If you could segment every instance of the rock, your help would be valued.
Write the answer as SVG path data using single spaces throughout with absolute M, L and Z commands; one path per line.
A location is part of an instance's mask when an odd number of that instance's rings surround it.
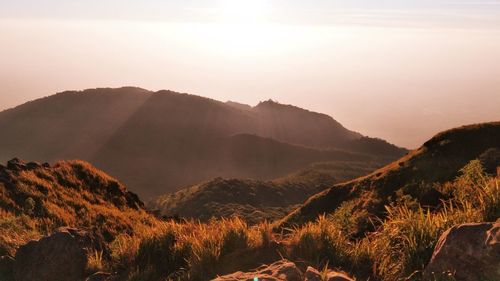
M 304 281 L 324 281 L 321 277 L 321 273 L 317 270 L 314 268 L 309 266 L 306 271 L 305 275 L 303 276 L 305 277 Z M 342 273 L 337 272 L 333 271 L 328 271 L 326 279 L 328 281 L 353 281 L 355 280 Z
M 330 272 L 329 272 L 327 276 L 327 281 L 354 281 L 354 279 L 349 277 L 346 275 L 342 273 L 338 272 L 332 272 L 334 271 Z
M 500 148 L 490 148 L 481 154 L 478 158 L 483 166 L 483 167 L 487 173 L 492 174 L 494 175 L 498 170 L 500 163 Z
M 258 268 L 253 271 L 249 272 L 238 272 L 213 279 L 215 281 L 253 281 L 256 276 L 260 281 L 301 281 L 303 280 L 301 271 L 298 268 L 294 263 L 287 260 L 282 260 L 269 265 L 265 265 Z
M 92 249 L 98 244 L 94 236 L 85 231 L 71 228 L 60 228 L 54 233 L 37 241 L 31 241 L 19 248 L 16 254 L 13 273 L 16 281 L 50 280 L 51 281 L 77 281 L 84 280 L 86 267 L 87 267 L 88 249 Z
M 113 276 L 112 274 L 108 273 L 101 272 L 97 272 L 93 274 L 86 279 L 84 280 L 87 281 L 108 281 L 112 280 Z
M 471 281 L 474 280 L 500 280 L 500 219 L 495 223 L 474 223 L 455 226 L 445 232 L 440 238 L 436 246 L 430 262 L 424 272 L 424 279 L 431 280 L 438 278 L 442 275 L 451 275 L 457 280 Z
M 40 164 L 36 162 L 28 162 L 27 164 L 26 162 L 26 167 L 28 170 L 32 170 L 42 167 L 41 164 Z
M 261 281 L 323 281 L 319 272 L 312 267 L 308 267 L 306 272 L 303 276 L 299 268 L 294 263 L 287 260 L 281 260 L 268 266 L 266 265 L 262 266 L 251 272 L 238 272 L 216 278 L 212 281 L 253 281 L 256 276 Z M 342 273 L 332 271 L 328 271 L 326 281 L 353 281 L 355 280 Z
M 18 171 L 22 170 L 26 168 L 26 163 L 23 161 L 17 158 L 13 158 L 13 159 L 7 162 L 7 167 L 9 170 Z
M 317 270 L 314 268 L 309 266 L 306 271 L 304 277 L 305 277 L 304 281 L 322 281 L 321 279 L 321 275 L 318 270 Z
M 0 259 L 0 280 L 5 281 L 13 281 L 13 272 L 14 260 L 12 257 L 8 256 L 1 256 Z

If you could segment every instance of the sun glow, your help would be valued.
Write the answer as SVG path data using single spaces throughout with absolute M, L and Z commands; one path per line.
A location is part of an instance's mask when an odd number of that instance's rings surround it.
M 219 20 L 227 22 L 238 23 L 253 23 L 265 21 L 270 12 L 270 4 L 268 0 L 219 0 L 217 7 L 217 12 Z

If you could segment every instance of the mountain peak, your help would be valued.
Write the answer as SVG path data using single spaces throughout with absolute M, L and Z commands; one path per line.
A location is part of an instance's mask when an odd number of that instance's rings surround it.
M 278 101 L 271 99 L 267 99 L 269 100 L 261 101 L 254 107 L 253 108 L 257 110 L 264 109 L 284 109 L 301 111 L 313 113 L 315 114 L 327 116 L 327 115 L 310 111 L 306 109 L 296 106 L 288 104 L 281 103 Z
M 324 150 L 340 149 L 357 154 L 364 143 L 358 144 L 353 143 L 360 135 L 348 130 L 329 116 L 271 100 L 265 101 L 253 108 L 233 102 L 226 103 L 200 96 L 166 90 L 154 92 L 135 87 L 103 88 L 64 92 L 21 105 L 7 112 L 0 113 L 0 131 L 7 137 L 0 139 L 0 161 L 6 161 L 14 156 L 44 162 L 65 159 L 81 159 L 92 163 L 118 177 L 134 191 L 147 198 L 217 176 L 265 178 L 279 177 L 300 168 L 317 160 L 333 160 L 338 159 Z M 294 162 L 277 165 L 273 155 L 285 155 L 283 151 L 294 151 Z M 254 135 L 258 137 L 231 138 L 231 136 L 244 134 Z M 148 170 L 138 171 L 137 166 L 147 166 Z M 232 161 L 236 156 L 241 158 L 238 165 Z M 263 170 L 264 163 L 269 166 Z M 221 143 L 231 144 L 224 147 Z
M 272 99 L 267 99 L 269 100 L 261 101 L 254 107 L 274 106 L 279 105 L 284 105 L 280 103 L 279 102 Z

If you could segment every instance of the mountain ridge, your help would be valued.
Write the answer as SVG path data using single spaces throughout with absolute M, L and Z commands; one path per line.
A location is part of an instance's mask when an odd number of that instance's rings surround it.
M 0 129 L 7 137 L 0 139 L 0 160 L 5 161 L 17 157 L 43 162 L 48 162 L 65 159 L 83 159 L 123 180 L 130 189 L 146 198 L 215 177 L 250 177 L 263 180 L 282 176 L 315 162 L 339 160 L 337 156 L 329 150 L 345 151 L 358 159 L 376 157 L 385 163 L 403 154 L 407 151 L 384 142 L 376 141 L 388 150 L 380 155 L 370 155 L 347 140 L 355 134 L 341 126 L 331 117 L 287 105 L 263 103 L 258 110 L 242 110 L 213 99 L 165 90 L 153 92 L 135 87 L 119 88 L 100 88 L 81 91 L 67 91 L 27 103 L 0 113 Z M 274 149 L 296 151 L 290 154 L 300 160 L 291 166 L 279 158 L 286 154 L 269 156 L 262 152 Z M 248 156 L 241 161 L 249 165 L 231 170 L 234 158 L 222 144 L 228 144 L 234 148 L 231 153 Z M 248 147 L 236 145 L 234 135 L 254 135 L 259 137 L 246 137 Z M 266 174 L 245 171 L 257 171 L 261 163 L 268 163 Z M 222 151 L 221 155 L 212 154 L 209 147 Z M 267 138 L 275 142 L 263 141 Z M 253 156 L 260 155 L 260 160 Z
M 229 218 L 237 216 L 252 224 L 260 223 L 266 220 L 271 221 L 281 218 L 302 203 L 310 196 L 321 191 L 335 183 L 342 182 L 370 172 L 377 168 L 376 164 L 368 162 L 325 162 L 313 164 L 301 170 L 281 178 L 265 181 L 250 179 L 217 178 L 188 187 L 182 189 L 174 193 L 162 195 L 147 204 L 148 208 L 156 210 L 162 215 L 168 217 L 176 217 L 206 221 L 213 218 Z
M 383 205 L 387 203 L 390 198 L 395 196 L 398 190 L 430 205 L 438 204 L 442 196 L 431 186 L 435 183 L 441 183 L 453 180 L 457 175 L 458 171 L 470 161 L 485 156 L 484 153 L 494 153 L 498 158 L 491 162 L 497 166 L 500 162 L 500 122 L 491 122 L 462 126 L 439 133 L 426 142 L 419 149 L 412 151 L 400 159 L 389 164 L 365 176 L 343 183 L 335 185 L 311 197 L 301 206 L 286 216 L 279 224 L 283 226 L 294 224 L 301 224 L 315 219 L 319 215 L 326 213 L 331 213 L 338 209 L 344 202 L 355 200 L 364 196 L 372 198 L 375 203 L 357 202 L 366 205 L 360 208 L 369 209 L 371 213 L 379 216 L 384 212 Z M 497 167 L 486 167 L 488 171 Z

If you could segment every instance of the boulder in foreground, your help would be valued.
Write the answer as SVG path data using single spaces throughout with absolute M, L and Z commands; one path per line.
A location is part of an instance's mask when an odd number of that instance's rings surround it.
M 211 281 L 252 281 L 256 278 L 261 281 L 322 281 L 321 275 L 316 269 L 309 267 L 304 275 L 294 262 L 286 260 L 281 260 L 269 265 L 264 265 L 250 272 L 238 272 L 216 278 Z M 326 276 L 328 281 L 353 281 L 355 280 L 344 274 L 333 271 L 329 271 Z
M 251 272 L 238 272 L 220 277 L 213 280 L 214 281 L 244 281 L 248 280 L 253 281 L 256 276 L 258 280 L 273 281 L 302 281 L 302 273 L 294 263 L 290 261 L 286 260 L 282 260 L 274 263 L 268 266 L 264 265 Z
M 15 256 L 14 271 L 14 280 L 19 281 L 48 280 L 54 281 L 83 280 L 85 277 L 85 273 L 87 265 L 88 250 L 94 248 L 98 243 L 92 235 L 84 231 L 71 228 L 61 228 L 51 235 L 43 238 L 37 241 L 31 241 L 25 245 L 20 247 Z
M 465 281 L 484 280 L 500 280 L 500 220 L 494 223 L 472 223 L 455 226 L 443 233 L 436 246 L 430 262 L 424 272 L 424 278 L 428 280 L 434 280 L 435 277 L 446 276 L 452 276 L 456 279 Z

